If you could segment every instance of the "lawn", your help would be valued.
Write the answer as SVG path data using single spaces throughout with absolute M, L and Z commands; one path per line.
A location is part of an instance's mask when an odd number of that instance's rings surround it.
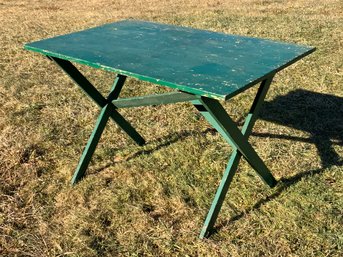
M 132 1 L 116 0 L 59 1 L 45 0 L 1 0 L 0 6 L 0 256 L 343 256 L 343 250 L 343 39 L 343 2 L 339 0 L 297 1 L 275 0 L 212 0 L 206 1 L 184 0 L 136 0 Z M 280 183 L 272 190 L 262 182 L 246 161 L 241 161 L 216 225 L 216 231 L 209 239 L 199 240 L 198 235 L 226 165 L 231 149 L 189 103 L 131 109 L 120 111 L 148 141 L 143 148 L 136 145 L 111 122 L 105 130 L 88 170 L 88 176 L 74 187 L 70 186 L 71 177 L 100 110 L 47 58 L 22 49 L 25 43 L 128 18 L 139 19 L 235 34 L 266 38 L 315 46 L 317 51 L 281 72 L 276 77 L 266 98 L 266 102 L 249 140 Z M 256 86 L 223 104 L 229 114 L 241 125 L 256 91 Z M 85 67 L 76 66 L 104 93 L 108 92 L 116 74 Z M 168 89 L 130 78 L 122 92 L 123 97 L 163 92 Z

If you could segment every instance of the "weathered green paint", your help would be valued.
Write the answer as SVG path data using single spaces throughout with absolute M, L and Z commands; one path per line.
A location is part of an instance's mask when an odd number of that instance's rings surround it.
M 67 60 L 106 70 L 177 89 L 186 92 L 211 98 L 226 100 L 242 91 L 259 82 L 270 75 L 282 69 L 314 51 L 314 48 L 310 47 L 256 38 L 225 34 L 149 22 L 132 20 L 125 20 L 73 33 L 31 43 L 25 45 L 26 49 Z
M 236 172 L 242 154 L 234 148 L 229 160 L 227 167 L 224 173 L 213 200 L 209 211 L 207 215 L 200 234 L 200 238 L 208 237 L 212 231 L 216 220 L 221 209 L 224 200 L 228 191 L 229 187 Z M 252 105 L 243 125 L 242 130 L 243 137 L 247 139 L 251 133 L 254 124 L 256 120 L 262 104 L 272 81 L 273 76 L 270 77 L 262 82 Z
M 75 82 L 95 103 L 102 108 L 108 104 L 111 110 L 110 116 L 115 123 L 122 129 L 139 145 L 144 145 L 145 141 L 143 137 L 115 110 L 115 108 L 111 102 L 114 99 L 119 96 L 120 91 L 125 81 L 125 76 L 118 74 L 112 87 L 112 90 L 109 95 L 107 99 L 101 95 L 101 94 L 77 69 L 73 64 L 66 60 L 64 60 L 54 57 L 49 57 L 53 60 L 72 78 Z
M 110 112 L 111 112 L 110 107 L 109 105 L 105 105 L 105 107 L 101 109 L 100 115 L 99 115 L 92 133 L 88 141 L 86 146 L 80 159 L 77 167 L 74 173 L 71 184 L 73 185 L 80 181 L 84 176 L 87 168 L 90 162 L 92 156 L 94 152 L 104 129 L 108 120 Z
M 174 103 L 190 101 L 199 98 L 198 96 L 191 94 L 180 92 L 169 92 L 171 93 L 167 93 L 158 95 L 149 95 L 137 97 L 127 98 L 122 98 L 112 101 L 113 104 L 118 108 L 124 108 L 137 107 L 155 105 L 169 104 Z

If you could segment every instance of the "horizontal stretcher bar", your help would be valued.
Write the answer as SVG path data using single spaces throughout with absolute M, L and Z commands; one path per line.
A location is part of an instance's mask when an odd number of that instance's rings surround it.
M 170 92 L 172 93 L 168 93 L 156 95 L 150 95 L 128 98 L 123 98 L 117 99 L 111 102 L 118 108 L 125 108 L 136 107 L 145 106 L 158 105 L 175 103 L 180 102 L 192 101 L 200 98 L 201 97 L 195 95 L 182 92 Z

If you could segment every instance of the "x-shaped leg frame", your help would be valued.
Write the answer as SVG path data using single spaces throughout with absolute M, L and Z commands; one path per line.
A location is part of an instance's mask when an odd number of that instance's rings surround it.
M 103 97 L 99 91 L 81 74 L 73 64 L 68 61 L 54 57 L 48 57 L 53 60 L 74 80 L 77 85 L 81 87 L 86 94 L 102 109 L 96 123 L 95 127 L 88 141 L 72 179 L 72 184 L 76 183 L 84 177 L 87 168 L 104 129 L 109 118 L 110 118 L 121 128 L 139 145 L 145 144 L 145 141 L 141 135 L 132 127 L 130 123 L 126 121 L 116 109 L 112 102 L 113 100 L 117 99 L 127 77 L 119 74 L 116 78 L 109 94 L 107 98 Z
M 76 183 L 84 177 L 86 170 L 108 120 L 110 117 L 120 127 L 139 145 L 143 145 L 145 141 L 140 135 L 119 113 L 116 109 L 121 108 L 126 108 L 191 101 L 197 109 L 207 120 L 224 138 L 233 148 L 233 151 L 207 216 L 200 234 L 200 238 L 208 237 L 212 231 L 231 182 L 236 171 L 242 155 L 255 170 L 265 183 L 271 187 L 275 186 L 277 182 L 266 166 L 249 143 L 248 139 L 272 80 L 273 75 L 262 81 L 247 117 L 241 132 L 220 103 L 216 100 L 210 98 L 198 96 L 182 92 L 175 92 L 163 94 L 129 98 L 123 98 L 117 99 L 127 77 L 119 74 L 118 75 L 107 98 L 103 97 L 97 89 L 68 61 L 54 57 L 48 57 L 57 63 L 85 92 L 96 103 L 101 107 L 101 111 L 96 123 L 95 127 L 88 141 L 72 179 L 72 184 Z
M 271 187 L 275 186 L 277 182 L 264 163 L 259 157 L 252 147 L 248 142 L 248 138 L 251 132 L 259 111 L 266 95 L 272 80 L 274 76 L 272 76 L 262 81 L 252 105 L 243 125 L 242 132 L 238 129 L 234 122 L 229 116 L 219 102 L 215 100 L 207 98 L 202 98 L 199 100 L 192 101 L 194 105 L 202 114 L 207 120 L 224 138 L 233 148 L 233 152 L 231 156 L 209 211 L 200 234 L 200 238 L 208 237 L 211 233 L 214 225 L 217 218 L 226 195 L 233 177 L 237 169 L 241 157 L 243 156 L 254 169 L 265 183 Z
M 106 99 L 80 72 L 73 64 L 66 60 L 50 56 L 47 57 L 52 60 L 68 74 L 74 81 L 101 109 L 100 115 L 98 117 L 94 128 L 81 157 L 72 179 L 72 184 L 76 184 L 78 182 L 84 177 L 92 156 L 94 152 L 109 118 L 110 118 L 121 128 L 139 145 L 144 145 L 145 141 L 141 135 L 123 118 L 117 110 L 119 108 L 126 108 L 173 103 L 189 101 L 199 98 L 198 96 L 181 92 L 175 92 L 163 94 L 129 98 L 123 98 L 117 99 L 127 77 L 118 73 L 110 92 Z

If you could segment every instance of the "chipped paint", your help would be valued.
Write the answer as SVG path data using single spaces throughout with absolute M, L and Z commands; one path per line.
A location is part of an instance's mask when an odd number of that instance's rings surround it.
M 41 53 L 45 55 L 59 58 L 132 77 L 142 80 L 177 89 L 190 93 L 220 100 L 226 100 L 241 92 L 314 51 L 314 48 L 262 39 L 219 33 L 142 21 L 127 20 L 97 27 L 74 33 L 26 44 L 25 49 Z

